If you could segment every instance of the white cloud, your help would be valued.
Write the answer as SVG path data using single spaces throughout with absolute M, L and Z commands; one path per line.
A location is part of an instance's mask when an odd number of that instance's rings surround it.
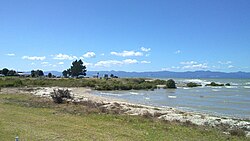
M 149 54 L 144 55 L 147 57 L 151 55 Z
M 71 56 L 66 54 L 62 54 L 60 53 L 52 56 L 54 56 L 54 58 L 52 59 L 59 60 L 70 60 L 79 59 L 75 56 Z
M 133 64 L 138 63 L 138 61 L 134 59 L 127 59 L 122 61 L 124 65 L 125 64 Z
M 45 66 L 43 67 L 51 66 L 53 65 L 48 62 L 41 62 L 41 65 Z
M 176 69 L 180 69 L 179 65 L 178 67 L 173 66 L 169 68 L 163 68 L 160 70 L 165 71 L 175 71 Z
M 194 61 L 188 61 L 186 62 L 180 62 L 180 64 L 185 65 L 193 65 L 198 63 Z
M 181 53 L 181 52 L 182 51 L 178 50 L 174 52 L 176 53 L 174 54 L 178 54 Z
M 92 58 L 96 57 L 96 54 L 93 52 L 88 52 L 84 54 L 83 57 L 88 58 Z
M 142 48 L 140 49 L 144 52 L 148 52 L 152 49 L 150 48 L 140 47 Z
M 200 64 L 195 64 L 197 63 L 193 64 L 189 64 L 187 65 L 182 67 L 182 69 L 207 69 L 208 67 L 206 63 Z
M 83 65 L 84 65 L 88 67 L 90 67 L 94 65 L 92 63 L 84 62 L 83 60 Z
M 120 65 L 133 64 L 138 63 L 138 61 L 134 59 L 127 59 L 120 61 L 116 60 L 112 60 L 100 61 L 95 64 L 96 67 L 109 67 L 115 65 Z
M 5 55 L 9 56 L 15 56 L 15 54 L 13 53 L 9 53 Z
M 152 62 L 150 61 L 141 61 L 142 64 L 150 64 Z
M 110 67 L 112 65 L 120 65 L 123 63 L 121 61 L 113 60 L 107 60 L 105 61 L 100 61 L 95 64 L 95 66 L 100 67 Z
M 170 71 L 172 69 L 170 68 L 163 68 L 160 70 L 165 71 Z
M 132 56 L 143 56 L 143 53 L 142 52 L 128 51 L 125 51 L 121 52 L 112 52 L 109 54 L 113 55 L 125 57 Z
M 48 62 L 42 62 L 41 64 L 45 65 L 50 63 Z
M 232 61 L 228 61 L 222 62 L 224 61 L 218 61 L 219 64 L 224 65 L 232 64 Z
M 228 68 L 234 68 L 234 66 L 233 65 L 229 65 Z
M 101 56 L 104 56 L 106 54 L 102 53 Z
M 64 64 L 64 62 L 60 62 L 57 64 L 62 65 Z
M 37 56 L 23 56 L 22 59 L 35 60 L 45 60 L 47 58 L 44 56 L 41 57 Z
M 172 65 L 171 69 L 180 69 L 180 67 L 178 65 L 177 67 L 173 66 Z

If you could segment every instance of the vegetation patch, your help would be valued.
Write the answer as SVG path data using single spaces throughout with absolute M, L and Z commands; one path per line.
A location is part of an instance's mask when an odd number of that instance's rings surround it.
M 171 80 L 167 80 L 166 84 L 166 88 L 175 89 L 177 88 L 174 80 L 170 79 Z
M 202 86 L 202 85 L 192 82 L 188 82 L 190 83 L 187 83 L 187 87 L 197 87 Z
M 213 82 L 209 83 L 211 84 L 206 84 L 206 86 L 224 86 L 224 84 L 220 84 Z

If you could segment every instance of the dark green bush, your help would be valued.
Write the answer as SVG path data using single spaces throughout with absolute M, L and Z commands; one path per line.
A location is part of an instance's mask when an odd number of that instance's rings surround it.
M 211 84 L 206 84 L 206 86 L 224 86 L 224 84 L 218 84 L 214 82 L 209 83 Z
M 195 87 L 202 86 L 202 85 L 192 82 L 188 82 L 190 83 L 187 83 L 187 87 Z
M 175 81 L 171 79 L 167 80 L 166 84 L 166 88 L 175 89 L 176 89 Z
M 157 79 L 152 82 L 156 85 L 166 85 L 166 82 L 168 81 Z
M 228 132 L 233 136 L 245 137 L 246 135 L 245 131 L 242 129 L 233 129 Z

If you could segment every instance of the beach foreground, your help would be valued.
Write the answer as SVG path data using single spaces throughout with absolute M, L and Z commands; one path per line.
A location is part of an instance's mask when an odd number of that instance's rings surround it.
M 196 126 L 196 125 L 204 127 L 210 127 L 218 129 L 224 133 L 222 134 L 228 135 L 231 133 L 238 132 L 243 131 L 248 138 L 250 134 L 250 121 L 245 121 L 241 119 L 235 119 L 224 117 L 220 117 L 214 116 L 195 113 L 185 112 L 170 107 L 168 108 L 161 108 L 142 105 L 129 103 L 123 100 L 107 98 L 96 96 L 91 94 L 91 89 L 83 88 L 77 88 L 43 87 L 37 87 L 35 88 L 3 88 L 0 93 L 29 93 L 41 97 L 45 97 L 50 98 L 50 93 L 57 89 L 68 89 L 73 97 L 74 98 L 66 100 L 69 103 L 73 103 L 83 105 L 94 108 L 98 109 L 104 113 L 109 113 L 123 115 L 137 115 L 145 117 L 151 119 L 158 119 L 161 121 L 165 121 L 173 123 L 183 123 L 181 124 Z

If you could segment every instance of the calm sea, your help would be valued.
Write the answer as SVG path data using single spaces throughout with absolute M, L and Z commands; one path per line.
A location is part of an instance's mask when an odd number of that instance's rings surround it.
M 180 87 L 174 90 L 166 89 L 157 89 L 153 91 L 138 90 L 124 91 L 94 91 L 94 94 L 100 96 L 117 98 L 126 100 L 130 102 L 148 105 L 160 107 L 174 107 L 186 111 L 196 112 L 209 114 L 223 116 L 242 118 L 250 119 L 250 79 L 174 79 L 177 83 L 190 82 L 194 82 L 199 83 L 203 85 L 202 87 L 190 88 Z M 207 87 L 204 85 L 211 82 L 222 83 L 230 83 L 232 86 L 214 87 Z

